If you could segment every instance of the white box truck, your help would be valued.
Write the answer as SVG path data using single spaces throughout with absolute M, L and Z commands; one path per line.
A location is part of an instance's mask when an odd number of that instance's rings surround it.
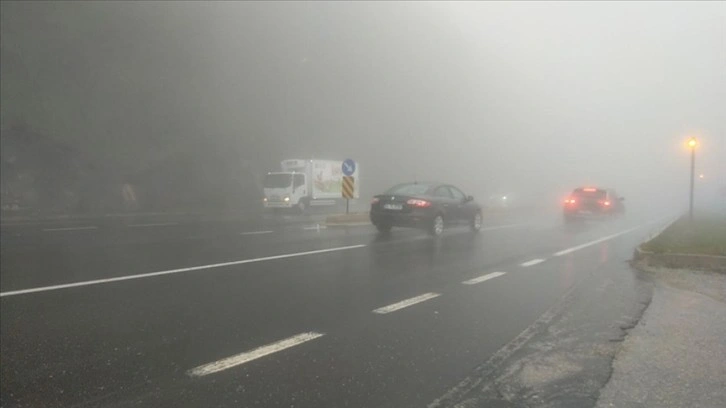
M 296 209 L 303 213 L 309 206 L 328 205 L 334 205 L 342 201 L 342 161 L 330 160 L 311 160 L 289 159 L 281 162 L 281 172 L 269 172 L 265 177 L 264 184 L 264 207 L 272 209 Z M 355 179 L 354 197 L 359 198 L 360 185 L 358 165 L 353 175 Z

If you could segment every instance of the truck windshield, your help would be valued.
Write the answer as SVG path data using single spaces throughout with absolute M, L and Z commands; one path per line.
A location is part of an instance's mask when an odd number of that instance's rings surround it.
M 269 174 L 265 176 L 264 187 L 267 188 L 285 188 L 291 185 L 292 178 L 292 174 Z

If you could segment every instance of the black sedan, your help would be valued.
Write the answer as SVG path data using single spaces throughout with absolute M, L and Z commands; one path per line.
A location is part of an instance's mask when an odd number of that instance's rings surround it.
M 482 220 L 481 207 L 474 201 L 473 197 L 465 195 L 461 190 L 454 186 L 448 184 L 415 182 L 396 185 L 385 192 L 374 197 L 371 204 L 370 215 L 371 221 L 379 231 L 385 233 L 390 231 L 392 227 L 409 227 L 426 229 L 431 235 L 438 236 L 443 232 L 445 226 L 466 224 L 475 232 L 481 228 Z

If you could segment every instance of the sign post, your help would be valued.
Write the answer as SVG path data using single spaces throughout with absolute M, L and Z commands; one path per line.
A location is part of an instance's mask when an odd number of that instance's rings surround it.
M 695 150 L 698 144 L 696 139 L 697 138 L 693 137 L 688 140 L 688 146 L 691 150 L 691 156 L 690 179 L 690 183 L 689 206 L 689 221 L 693 223 L 694 199 L 694 189 L 695 167 Z
M 351 159 L 346 159 L 342 165 L 342 171 L 344 175 L 342 179 L 342 197 L 346 199 L 346 214 L 349 214 L 349 199 L 354 198 L 355 186 L 355 181 L 353 175 L 356 169 L 356 162 Z
M 346 214 L 350 213 L 349 212 L 349 200 L 354 197 L 355 185 L 355 181 L 353 176 L 344 176 L 342 180 L 342 195 L 346 200 Z

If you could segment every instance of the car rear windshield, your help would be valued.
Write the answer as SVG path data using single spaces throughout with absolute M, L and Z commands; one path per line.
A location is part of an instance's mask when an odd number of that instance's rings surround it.
M 395 186 L 390 189 L 386 191 L 386 194 L 409 195 L 413 196 L 426 194 L 429 190 L 431 186 L 426 184 L 411 183 L 407 184 L 402 184 Z
M 574 189 L 573 196 L 596 199 L 606 199 L 606 190 L 598 189 L 582 188 Z

